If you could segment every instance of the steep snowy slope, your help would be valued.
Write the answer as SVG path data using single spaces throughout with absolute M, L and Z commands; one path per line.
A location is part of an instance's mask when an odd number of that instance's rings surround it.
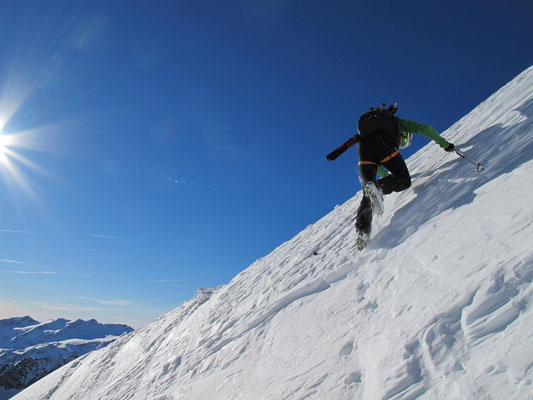
M 204 290 L 193 299 L 143 329 L 133 333 L 54 372 L 18 395 L 16 399 L 321 399 L 531 399 L 533 391 L 533 314 L 532 309 L 533 245 L 533 68 L 527 70 L 442 134 L 472 158 L 483 162 L 486 170 L 478 174 L 472 165 L 430 143 L 408 160 L 414 183 L 408 191 L 386 197 L 384 218 L 375 219 L 374 240 L 361 255 L 355 252 L 353 220 L 360 194 L 345 203 L 224 285 L 213 291 Z

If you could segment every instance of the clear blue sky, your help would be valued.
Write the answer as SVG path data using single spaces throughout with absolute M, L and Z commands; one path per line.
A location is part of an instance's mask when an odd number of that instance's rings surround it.
M 105 322 L 126 322 L 138 327 L 191 298 L 199 287 L 214 287 L 229 282 L 236 274 L 354 195 L 358 188 L 354 149 L 330 164 L 323 157 L 354 134 L 358 115 L 374 104 L 398 102 L 401 117 L 419 120 L 442 132 L 486 98 L 533 63 L 531 1 L 415 1 L 407 2 L 331 1 L 288 0 L 190 1 L 31 1 L 3 1 L 0 16 L 0 114 L 3 148 L 0 160 L 0 318 L 28 313 L 39 320 L 54 317 L 95 318 Z M 415 149 L 428 142 L 417 138 Z

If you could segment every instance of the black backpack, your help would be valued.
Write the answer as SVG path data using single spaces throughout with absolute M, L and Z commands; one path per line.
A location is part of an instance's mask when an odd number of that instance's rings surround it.
M 358 131 L 363 140 L 371 134 L 382 133 L 387 134 L 394 138 L 399 135 L 397 119 L 394 115 L 398 108 L 396 104 L 391 105 L 387 109 L 385 104 L 379 107 L 373 107 L 359 118 L 358 127 Z

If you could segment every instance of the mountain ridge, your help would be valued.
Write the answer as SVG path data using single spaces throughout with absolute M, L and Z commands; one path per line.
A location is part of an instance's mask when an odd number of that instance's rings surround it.
M 72 321 L 62 318 L 40 322 L 28 316 L 0 320 L 0 388 L 6 390 L 20 390 L 37 381 L 47 374 L 73 360 L 91 351 L 104 347 L 123 334 L 133 331 L 129 326 L 118 324 L 101 324 L 94 320 L 85 321 L 81 320 Z M 8 398 L 7 394 L 0 398 Z

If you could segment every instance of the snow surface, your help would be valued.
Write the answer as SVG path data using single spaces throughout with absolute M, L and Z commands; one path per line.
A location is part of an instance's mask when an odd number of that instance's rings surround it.
M 384 217 L 375 219 L 373 240 L 361 254 L 355 251 L 353 220 L 361 192 L 235 277 L 231 282 L 212 291 L 204 290 L 191 300 L 144 328 L 121 338 L 104 349 L 90 353 L 47 376 L 14 398 L 18 399 L 321 399 L 533 399 L 533 314 L 532 310 L 533 250 L 533 70 L 532 66 L 442 134 L 473 159 L 483 163 L 486 171 L 476 172 L 473 165 L 431 143 L 408 160 L 414 185 L 406 191 L 386 197 Z

